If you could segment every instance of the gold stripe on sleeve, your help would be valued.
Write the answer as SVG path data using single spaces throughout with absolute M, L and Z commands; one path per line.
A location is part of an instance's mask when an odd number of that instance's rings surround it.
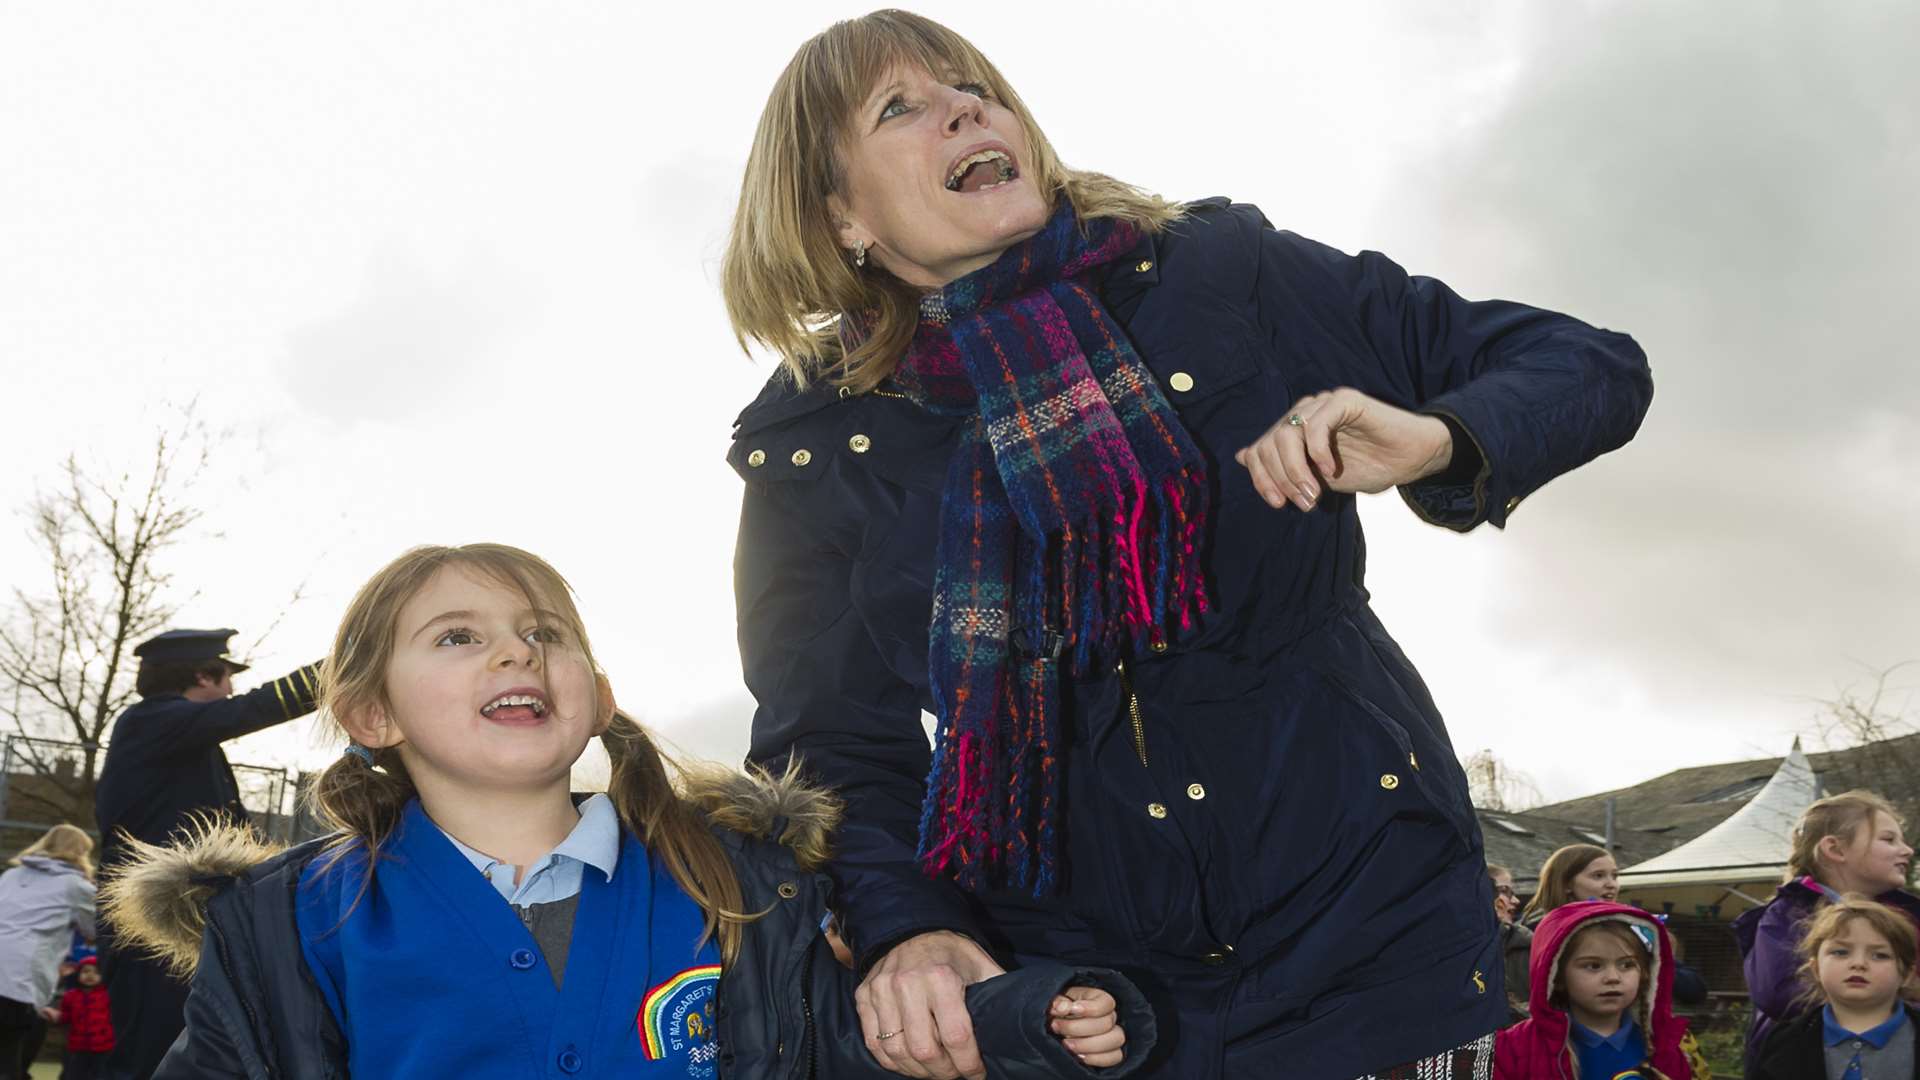
M 287 700 L 284 686 L 284 679 L 276 679 L 272 684 L 278 698 L 284 714 L 289 719 L 294 715 Z

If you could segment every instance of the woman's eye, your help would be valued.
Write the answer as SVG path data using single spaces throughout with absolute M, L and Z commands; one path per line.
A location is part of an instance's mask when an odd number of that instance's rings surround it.
M 986 101 L 990 96 L 990 91 L 982 84 L 975 82 L 965 82 L 956 84 L 955 88 L 967 93 Z
M 467 645 L 477 643 L 478 637 L 466 629 L 454 629 L 446 632 L 437 640 L 436 645 Z
M 905 101 L 897 96 L 888 100 L 881 110 L 880 119 L 885 120 L 909 111 Z

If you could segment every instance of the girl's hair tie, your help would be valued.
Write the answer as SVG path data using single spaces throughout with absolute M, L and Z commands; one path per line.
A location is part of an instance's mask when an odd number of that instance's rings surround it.
M 351 741 L 345 750 L 345 755 L 359 758 L 369 767 L 374 766 L 374 754 L 372 749 Z

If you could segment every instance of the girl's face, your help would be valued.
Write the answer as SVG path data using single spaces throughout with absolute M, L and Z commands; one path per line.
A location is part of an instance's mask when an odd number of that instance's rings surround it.
M 1637 1000 L 1642 978 L 1641 963 L 1637 953 L 1612 934 L 1580 932 L 1570 945 L 1563 969 L 1570 1015 L 1586 1026 L 1605 1035 L 1617 1028 L 1620 1016 Z
M 1914 850 L 1905 843 L 1899 823 L 1883 812 L 1876 812 L 1873 821 L 1860 825 L 1850 843 L 1841 846 L 1836 838 L 1829 838 L 1828 865 L 1835 880 L 1827 882 L 1843 891 L 1857 891 L 1871 896 L 1904 886 Z
M 1848 919 L 1839 935 L 1822 943 L 1816 958 L 1816 975 L 1823 992 L 1830 1002 L 1857 1010 L 1872 1010 L 1891 1006 L 1905 977 L 1888 940 L 1863 918 Z
M 1008 247 L 1035 234 L 1046 222 L 1049 208 L 1036 183 L 1026 133 L 1015 115 L 979 85 L 960 79 L 942 79 L 911 65 L 897 65 L 885 74 L 850 122 L 846 145 L 839 150 L 844 183 L 831 201 L 845 247 L 861 241 L 880 265 L 909 284 L 935 288 L 989 264 Z
M 553 612 L 539 610 L 517 589 L 458 564 L 443 568 L 400 609 L 385 681 L 389 710 L 347 725 L 364 744 L 397 747 L 411 775 L 422 791 L 527 790 L 564 783 L 589 738 L 605 729 L 611 710 L 601 702 L 603 687 L 565 622 Z
M 1497 917 L 1503 922 L 1511 922 L 1519 905 L 1513 886 L 1511 873 L 1498 875 L 1491 878 L 1495 896 L 1494 904 Z
M 81 986 L 92 987 L 100 983 L 100 974 L 96 964 L 83 964 L 78 969 L 76 976 L 77 981 Z
M 1575 876 L 1569 888 L 1570 900 L 1602 899 L 1611 902 L 1618 897 L 1617 864 L 1611 856 L 1604 855 L 1597 858 Z

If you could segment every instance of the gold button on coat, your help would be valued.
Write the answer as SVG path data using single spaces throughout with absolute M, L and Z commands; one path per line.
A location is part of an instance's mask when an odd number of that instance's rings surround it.
M 783 898 L 788 899 L 792 899 L 799 895 L 799 891 L 798 887 L 793 881 L 781 881 L 777 887 L 778 894 Z
M 855 434 L 849 439 L 848 446 L 855 453 L 866 453 L 872 446 L 871 438 L 864 434 Z
M 1187 392 L 1193 390 L 1195 383 L 1191 375 L 1183 371 L 1173 373 L 1168 380 L 1170 387 L 1177 392 Z
M 750 467 L 757 468 L 763 466 L 767 456 L 764 450 L 757 449 L 750 452 L 746 459 L 747 463 Z
M 1206 796 L 1205 787 L 1197 782 L 1188 786 L 1186 792 L 1189 798 L 1193 800 L 1203 800 Z
M 1152 818 L 1159 819 L 1164 819 L 1167 815 L 1168 811 L 1164 804 L 1157 802 L 1148 804 L 1147 811 Z
M 809 450 L 803 448 L 794 451 L 791 457 L 792 464 L 796 466 L 805 466 L 810 463 L 812 456 Z
M 1142 260 L 1136 266 L 1136 271 L 1140 273 L 1148 272 L 1152 269 L 1154 264 L 1151 260 Z
M 1151 653 L 1160 654 L 1167 652 L 1169 647 L 1165 641 L 1153 641 L 1149 646 Z
M 1379 783 L 1382 788 L 1388 790 L 1394 790 L 1399 786 L 1400 782 L 1399 778 L 1393 774 L 1383 774 L 1380 778 Z

